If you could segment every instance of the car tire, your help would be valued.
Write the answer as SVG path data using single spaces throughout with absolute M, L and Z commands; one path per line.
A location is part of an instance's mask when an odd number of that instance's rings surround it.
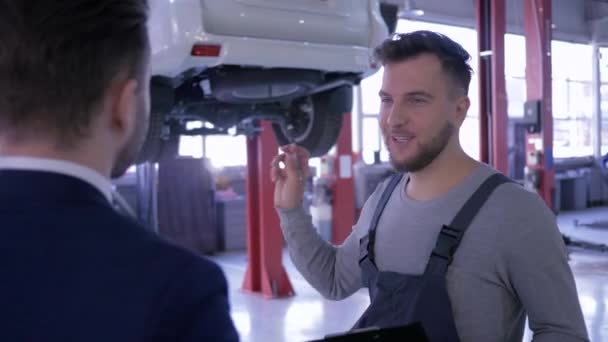
M 331 90 L 314 95 L 309 99 L 312 109 L 308 114 L 297 107 L 303 103 L 296 102 L 291 110 L 292 120 L 298 120 L 297 116 L 305 115 L 309 117 L 307 123 L 307 127 L 302 127 L 296 131 L 301 133 L 290 134 L 286 124 L 282 124 L 274 123 L 273 127 L 277 140 L 280 145 L 286 145 L 294 142 L 308 150 L 312 157 L 319 157 L 327 154 L 332 147 L 336 144 L 342 125 L 342 121 L 344 113 L 348 113 L 352 110 L 353 94 L 351 86 L 342 86 Z

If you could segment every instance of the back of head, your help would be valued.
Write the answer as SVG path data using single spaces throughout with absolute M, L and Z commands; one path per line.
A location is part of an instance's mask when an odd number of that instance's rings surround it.
M 400 34 L 395 34 L 393 37 L 386 40 L 374 50 L 375 59 L 384 65 L 401 62 L 418 56 L 424 54 L 430 54 L 436 56 L 439 60 L 445 73 L 454 82 L 454 86 L 460 90 L 461 94 L 467 95 L 472 75 L 472 70 L 468 63 L 470 59 L 470 54 L 460 45 L 446 36 L 435 32 L 427 31 L 415 31 L 410 33 Z
M 0 0 L 0 135 L 4 140 L 15 141 L 34 139 L 43 136 L 65 146 L 69 146 L 88 134 L 88 128 L 106 91 L 117 77 L 133 78 L 143 81 L 148 62 L 149 46 L 146 24 L 148 15 L 147 0 Z

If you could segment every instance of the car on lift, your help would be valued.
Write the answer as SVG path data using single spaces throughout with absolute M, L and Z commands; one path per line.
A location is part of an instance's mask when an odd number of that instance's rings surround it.
M 176 139 L 183 135 L 227 134 L 237 128 L 238 133 L 254 133 L 258 118 L 270 121 L 279 144 L 297 143 L 308 149 L 314 157 L 326 154 L 336 142 L 341 126 L 343 114 L 352 111 L 352 86 L 379 69 L 372 59 L 372 50 L 394 30 L 397 18 L 397 6 L 381 3 L 377 0 L 151 0 L 149 32 L 151 43 L 151 113 L 150 130 L 138 162 L 157 161 L 161 153 L 176 153 Z M 194 129 L 188 123 L 193 121 L 205 123 Z

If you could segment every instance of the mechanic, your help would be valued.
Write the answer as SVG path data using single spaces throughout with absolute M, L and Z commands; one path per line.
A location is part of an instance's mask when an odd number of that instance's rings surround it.
M 522 341 L 526 316 L 536 341 L 588 341 L 587 334 L 572 273 L 567 261 L 565 247 L 557 227 L 555 217 L 539 196 L 514 183 L 494 169 L 469 157 L 460 145 L 459 132 L 471 104 L 467 94 L 473 71 L 468 64 L 470 56 L 461 46 L 444 35 L 426 30 L 393 36 L 375 49 L 375 57 L 385 66 L 381 91 L 380 125 L 392 165 L 399 174 L 381 183 L 367 201 L 352 232 L 341 246 L 332 246 L 318 235 L 302 205 L 303 187 L 309 156 L 305 150 L 295 145 L 285 146 L 272 163 L 272 174 L 275 185 L 275 204 L 293 262 L 310 284 L 326 297 L 335 300 L 344 299 L 363 287 L 368 287 L 371 303 L 353 328 L 384 327 L 421 322 L 431 341 Z

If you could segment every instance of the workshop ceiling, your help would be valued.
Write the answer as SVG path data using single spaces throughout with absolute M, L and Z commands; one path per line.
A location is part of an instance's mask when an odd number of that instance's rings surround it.
M 601 45 L 608 45 L 608 0 L 553 0 L 553 22 L 554 28 L 553 35 L 554 39 L 583 43 L 596 42 Z M 475 0 L 452 0 L 448 1 L 442 0 L 409 0 L 417 8 L 422 9 L 425 14 L 417 20 L 420 20 L 475 28 Z M 507 18 L 507 31 L 511 33 L 523 34 L 523 0 L 506 0 Z M 396 4 L 401 6 L 405 5 L 406 0 L 383 0 L 383 2 Z

